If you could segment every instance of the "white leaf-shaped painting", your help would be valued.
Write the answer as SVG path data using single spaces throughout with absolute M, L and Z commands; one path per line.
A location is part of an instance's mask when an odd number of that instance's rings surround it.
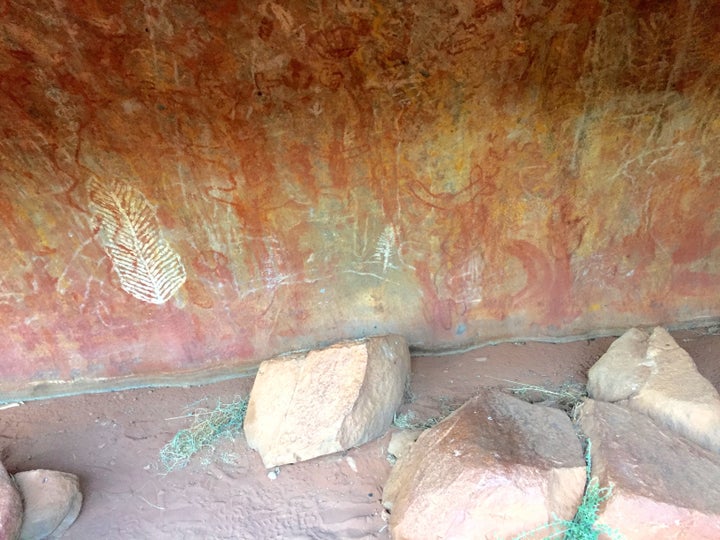
M 102 182 L 96 178 L 92 178 L 89 185 L 90 199 L 90 209 L 98 220 L 100 228 L 100 237 L 103 247 L 110 258 L 123 290 L 140 300 L 155 304 L 163 304 L 174 295 L 186 280 L 186 271 L 179 256 L 169 245 L 162 235 L 154 209 L 141 192 L 124 182 L 113 180 Z
M 381 262 L 383 266 L 383 272 L 387 272 L 388 268 L 396 268 L 391 261 L 396 248 L 395 230 L 392 226 L 387 225 L 379 237 L 377 242 L 375 251 L 372 258 L 377 261 Z

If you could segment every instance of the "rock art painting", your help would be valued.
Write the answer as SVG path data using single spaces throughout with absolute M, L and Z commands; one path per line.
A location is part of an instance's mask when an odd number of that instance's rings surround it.
M 399 333 L 420 350 L 460 348 L 489 341 L 595 335 L 643 325 L 691 325 L 720 318 L 720 37 L 720 7 L 711 2 L 425 0 L 419 3 L 382 0 L 111 2 L 0 1 L 0 348 L 0 399 L 219 376 L 243 371 L 276 354 L 374 334 Z
M 179 257 L 172 249 L 161 235 L 154 210 L 142 194 L 128 185 L 118 181 L 112 181 L 105 185 L 93 177 L 90 188 L 91 208 L 99 223 L 101 242 L 111 260 L 123 290 L 140 300 L 155 304 L 163 304 L 173 296 L 186 280 L 185 269 Z

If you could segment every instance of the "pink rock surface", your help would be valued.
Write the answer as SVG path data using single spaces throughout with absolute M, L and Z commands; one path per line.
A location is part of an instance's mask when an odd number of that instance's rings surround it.
M 23 517 L 23 506 L 21 497 L 14 482 L 0 461 L 0 539 L 5 540 L 14 540 L 18 538 L 21 528 Z
M 581 499 L 585 481 L 585 472 L 581 446 L 568 417 L 561 411 L 541 406 L 534 406 L 496 390 L 486 390 L 477 395 L 439 424 L 424 432 L 396 464 L 384 489 L 383 502 L 390 512 L 390 528 L 393 539 L 413 540 L 432 539 L 484 539 L 507 538 L 539 527 L 552 519 L 553 514 L 571 520 Z M 545 538 L 546 531 L 529 538 Z
M 663 327 L 657 327 L 649 334 L 637 329 L 631 329 L 613 343 L 605 354 L 593 365 L 588 374 L 588 394 L 595 399 L 621 403 L 646 414 L 660 424 L 714 452 L 720 452 L 720 395 L 711 382 L 701 375 L 691 357 Z
M 191 381 L 233 372 L 288 351 L 312 349 L 337 339 L 393 332 L 426 349 L 443 349 L 502 339 L 583 335 L 662 320 L 684 323 L 718 316 L 720 272 L 720 161 L 717 156 L 720 73 L 717 2 L 441 0 L 361 0 L 305 1 L 172 0 L 161 4 L 138 0 L 1 0 L 0 5 L 0 316 L 0 395 L 20 398 L 152 383 L 182 376 Z
M 588 399 L 581 407 L 579 425 L 592 442 L 592 474 L 598 478 L 602 486 L 613 485 L 612 496 L 602 508 L 598 522 L 614 528 L 627 540 L 717 540 L 720 536 L 720 455 L 709 451 L 659 426 L 642 413 L 614 404 Z
M 331 347 L 301 355 L 286 356 L 262 362 L 251 391 L 243 429 L 249 446 L 259 452 L 266 467 L 292 463 L 348 449 L 376 438 L 383 434 L 391 424 L 395 413 L 402 400 L 410 372 L 410 358 L 407 342 L 400 336 L 392 335 L 339 343 Z
M 78 477 L 74 474 L 51 470 L 38 469 L 16 473 L 14 477 L 22 496 L 24 512 L 20 540 L 33 540 L 62 538 L 65 533 L 72 525 L 80 513 L 83 498 L 80 489 Z

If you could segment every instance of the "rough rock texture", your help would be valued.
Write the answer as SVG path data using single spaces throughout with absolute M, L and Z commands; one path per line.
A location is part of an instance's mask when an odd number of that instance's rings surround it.
M 403 398 L 410 371 L 410 358 L 407 343 L 401 336 L 391 335 L 341 343 L 323 350 L 312 351 L 307 354 L 277 358 L 262 363 L 250 394 L 244 429 L 248 444 L 259 452 L 266 467 L 301 461 L 343 450 L 356 446 L 382 435 L 392 422 L 395 413 Z
M 588 399 L 582 406 L 579 418 L 581 428 L 592 441 L 592 474 L 598 478 L 603 486 L 613 484 L 612 496 L 601 511 L 599 522 L 615 528 L 628 540 L 717 540 L 720 536 L 720 456 L 676 435 L 659 426 L 644 414 L 613 404 Z
M 15 484 L 0 461 L 0 539 L 5 540 L 15 540 L 19 536 L 22 520 L 23 508 L 21 496 L 17 490 Z
M 403 430 L 393 433 L 387 447 L 387 452 L 388 456 L 392 462 L 403 457 L 412 445 L 418 438 L 421 434 L 423 430 L 417 430 L 409 429 L 407 430 Z
M 165 381 L 167 376 L 212 367 L 224 373 L 288 351 L 314 348 L 342 337 L 396 332 L 424 348 L 460 347 L 486 340 L 577 335 L 660 320 L 683 322 L 718 315 L 720 268 L 720 160 L 717 155 L 720 73 L 717 34 L 720 11 L 715 1 L 564 0 L 284 1 L 0 0 L 0 284 L 0 356 L 3 360 L 0 398 Z
M 61 538 L 74 522 L 81 510 L 82 500 L 78 477 L 73 474 L 58 471 L 38 469 L 17 473 L 14 477 L 23 500 L 24 514 L 20 536 L 21 540 L 38 540 L 48 538 Z
M 708 449 L 720 453 L 720 395 L 713 385 L 699 373 L 690 355 L 680 347 L 664 328 L 656 327 L 650 336 L 640 330 L 633 328 L 617 339 L 588 372 L 588 394 L 595 399 L 612 402 L 621 402 L 634 409 L 645 413 L 656 421 Z
M 549 521 L 553 514 L 571 520 L 581 499 L 585 481 L 584 462 L 580 443 L 567 416 L 558 410 L 532 405 L 495 390 L 485 390 L 439 424 L 423 433 L 394 467 L 383 491 L 383 503 L 390 512 L 390 528 L 393 539 L 420 540 L 424 539 L 507 538 L 535 528 Z M 536 537 L 544 538 L 546 531 Z

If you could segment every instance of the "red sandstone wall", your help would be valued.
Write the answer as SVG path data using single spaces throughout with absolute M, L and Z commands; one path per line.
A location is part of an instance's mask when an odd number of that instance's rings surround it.
M 47 393 L 121 383 L 118 377 L 155 377 L 171 372 L 252 364 L 269 355 L 344 337 L 394 330 L 425 348 L 458 346 L 504 337 L 565 336 L 647 323 L 688 321 L 720 315 L 720 8 L 716 2 L 442 0 L 414 2 L 354 0 L 314 1 L 18 1 L 0 0 L 0 358 L 0 394 Z

